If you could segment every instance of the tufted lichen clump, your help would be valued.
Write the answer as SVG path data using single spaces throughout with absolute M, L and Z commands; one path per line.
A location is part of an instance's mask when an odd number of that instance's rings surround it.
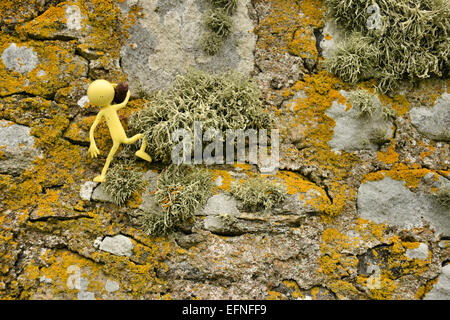
M 389 119 L 395 117 L 396 113 L 391 107 L 382 105 L 376 95 L 364 89 L 356 90 L 350 92 L 349 97 L 349 101 L 352 107 L 356 109 L 360 117 L 366 119 L 371 119 L 374 115 L 379 114 L 385 119 Z
M 438 201 L 441 205 L 445 207 L 450 208 L 450 188 L 446 187 L 446 188 L 439 189 L 435 196 Z
M 203 17 L 205 25 L 208 31 L 203 34 L 200 41 L 200 46 L 204 52 L 211 56 L 217 54 L 222 48 L 225 41 L 229 36 L 232 26 L 232 20 L 231 16 L 235 13 L 237 5 L 237 0 L 208 0 L 212 8 L 206 11 Z
M 172 164 L 163 170 L 158 178 L 157 189 L 154 194 L 158 207 L 140 213 L 138 219 L 139 223 L 146 234 L 151 235 L 164 235 L 176 229 L 185 223 L 193 220 L 196 210 L 205 204 L 208 198 L 212 195 L 213 185 L 211 174 L 208 170 L 197 167 L 183 166 L 178 166 Z
M 124 161 L 115 164 L 106 174 L 106 180 L 103 184 L 106 192 L 110 195 L 114 203 L 118 205 L 122 205 L 132 196 L 134 192 L 139 190 L 144 187 L 144 182 L 142 179 L 143 173 L 133 169 L 135 168 L 134 162 L 130 161 Z
M 233 185 L 230 191 L 234 197 L 242 202 L 244 209 L 253 212 L 261 210 L 269 210 L 286 199 L 287 195 L 286 189 L 283 185 L 268 181 L 261 178 L 255 177 Z
M 194 133 L 194 121 L 201 121 L 204 133 L 209 129 L 215 129 L 220 130 L 224 133 L 227 129 L 253 129 L 270 128 L 272 121 L 271 116 L 264 111 L 260 97 L 261 93 L 255 83 L 248 78 L 236 72 L 215 75 L 196 70 L 190 70 L 187 74 L 178 76 L 168 91 L 160 91 L 152 97 L 147 107 L 131 115 L 129 119 L 129 127 L 132 132 L 145 134 L 148 144 L 147 149 L 155 160 L 167 163 L 171 161 L 171 154 L 174 143 L 171 139 L 171 134 L 178 129 L 185 129 Z
M 363 0 L 325 0 L 329 17 L 336 21 L 338 25 L 343 27 L 349 38 L 338 45 L 333 55 L 326 64 L 328 70 L 348 82 L 355 83 L 370 78 L 375 78 L 378 82 L 377 88 L 384 93 L 393 91 L 398 85 L 401 80 L 415 81 L 433 77 L 445 77 L 448 73 L 448 59 L 450 52 L 449 32 L 450 18 L 450 7 L 447 0 L 386 0 L 375 3 Z

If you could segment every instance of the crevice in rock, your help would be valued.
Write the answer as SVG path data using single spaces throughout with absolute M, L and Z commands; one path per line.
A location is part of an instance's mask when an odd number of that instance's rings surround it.
M 65 131 L 61 139 L 65 140 L 74 145 L 76 145 L 84 147 L 89 147 L 90 143 L 89 142 L 81 141 L 74 140 L 65 136 Z
M 30 222 L 45 222 L 50 221 L 50 222 L 54 220 L 55 221 L 61 221 L 76 220 L 85 218 L 88 219 L 93 219 L 93 217 L 88 215 L 89 214 L 80 214 L 78 215 L 66 217 L 60 216 L 48 216 L 36 218 L 31 218 L 31 215 L 28 220 Z

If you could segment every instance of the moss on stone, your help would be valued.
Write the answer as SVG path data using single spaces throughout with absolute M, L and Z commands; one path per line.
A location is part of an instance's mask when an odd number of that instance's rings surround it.
M 230 15 L 234 14 L 236 10 L 238 2 L 238 0 L 208 0 L 210 4 L 214 7 L 223 9 L 224 10 Z
M 115 204 L 120 205 L 124 204 L 133 194 L 134 192 L 143 188 L 144 186 L 144 182 L 142 179 L 143 174 L 135 169 L 135 165 L 133 161 L 126 160 L 115 164 L 107 172 L 106 176 L 106 180 L 104 183 L 105 191 L 110 195 L 113 200 Z
M 194 132 L 194 121 L 201 121 L 204 133 L 209 129 L 218 129 L 224 133 L 227 129 L 251 129 L 270 128 L 272 120 L 269 114 L 264 112 L 263 105 L 259 98 L 261 94 L 256 84 L 246 77 L 236 72 L 232 72 L 216 75 L 192 69 L 186 74 L 178 76 L 168 91 L 161 91 L 152 97 L 148 106 L 132 115 L 129 120 L 129 127 L 133 133 L 144 133 L 148 143 L 148 152 L 155 160 L 167 163 L 171 161 L 171 154 L 174 144 L 171 139 L 171 133 L 178 129 L 184 129 Z
M 223 37 L 213 32 L 205 32 L 202 36 L 200 41 L 200 45 L 203 51 L 209 55 L 213 56 L 217 54 L 222 48 L 224 43 L 223 38 Z
M 138 219 L 145 233 L 149 235 L 163 235 L 171 232 L 185 223 L 193 220 L 196 210 L 205 204 L 207 200 L 212 194 L 213 184 L 210 172 L 201 168 L 184 166 L 170 165 L 164 169 L 158 179 L 157 185 L 157 189 L 154 194 L 155 199 L 158 205 L 158 209 L 152 209 L 146 212 L 140 213 Z
M 379 2 L 376 7 L 371 1 L 357 0 L 326 0 L 328 15 L 351 36 L 338 46 L 333 56 L 327 64 L 329 70 L 345 80 L 354 83 L 369 78 L 375 78 L 378 82 L 377 88 L 383 92 L 392 92 L 398 85 L 401 80 L 415 81 L 432 77 L 445 77 L 448 72 L 448 60 L 450 53 L 450 44 L 448 40 L 450 20 L 450 8 L 447 0 L 387 0 Z M 369 23 L 378 18 L 379 26 L 374 28 Z M 375 12 L 379 10 L 379 17 Z
M 208 28 L 217 35 L 226 38 L 230 34 L 232 25 L 232 20 L 225 10 L 221 8 L 216 9 L 207 11 L 204 17 L 206 27 Z
M 241 201 L 245 209 L 250 211 L 269 210 L 286 199 L 287 194 L 285 186 L 260 178 L 251 178 L 232 186 L 231 192 L 235 198 Z

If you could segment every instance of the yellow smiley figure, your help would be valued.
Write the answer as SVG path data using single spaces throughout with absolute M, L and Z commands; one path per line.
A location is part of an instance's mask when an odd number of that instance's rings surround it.
M 97 115 L 89 133 L 90 145 L 88 152 L 91 157 L 97 157 L 100 152 L 97 147 L 94 138 L 94 133 L 95 129 L 102 117 L 104 117 L 110 132 L 113 141 L 113 145 L 109 153 L 102 171 L 100 175 L 94 178 L 94 182 L 104 182 L 107 170 L 113 157 L 122 143 L 131 144 L 140 139 L 143 139 L 141 148 L 136 152 L 136 156 L 148 161 L 151 162 L 151 158 L 145 151 L 147 145 L 143 135 L 142 134 L 138 134 L 130 138 L 128 138 L 117 114 L 118 110 L 126 106 L 130 97 L 130 91 L 127 92 L 126 100 L 119 104 L 111 105 L 115 95 L 115 85 L 112 84 L 105 80 L 96 80 L 89 86 L 87 94 L 90 101 L 93 105 L 101 107 L 101 109 Z

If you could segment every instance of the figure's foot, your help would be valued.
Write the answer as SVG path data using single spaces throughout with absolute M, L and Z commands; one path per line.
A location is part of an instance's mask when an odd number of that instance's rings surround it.
M 145 152 L 141 150 L 139 150 L 134 154 L 140 158 L 145 160 L 149 162 L 152 162 L 152 158 Z
M 105 180 L 105 176 L 102 176 L 100 175 L 96 177 L 92 180 L 95 182 L 104 182 Z

